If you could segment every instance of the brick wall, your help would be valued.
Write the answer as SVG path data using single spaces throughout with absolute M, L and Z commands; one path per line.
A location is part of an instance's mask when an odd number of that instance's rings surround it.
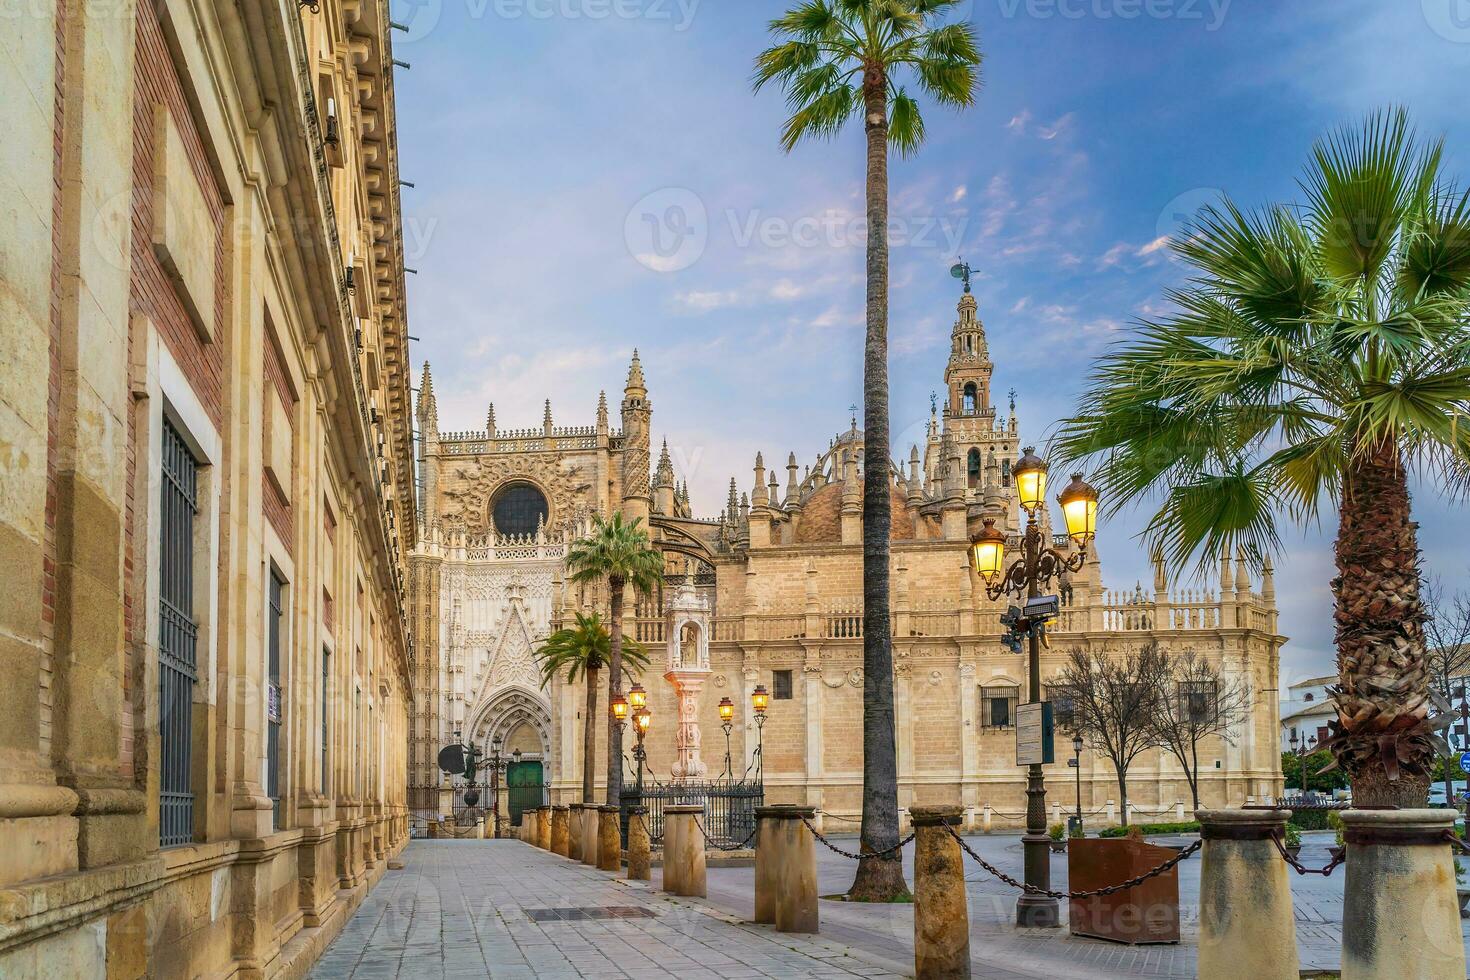
M 268 328 L 264 349 L 264 386 L 262 394 L 263 399 L 278 399 L 285 410 L 287 420 L 294 433 L 296 396 L 291 387 L 282 356 L 273 339 L 272 332 Z M 290 554 L 292 550 L 293 509 L 290 501 L 262 471 L 264 511 L 267 519 Z M 272 415 L 269 400 L 263 404 L 263 415 L 268 429 Z M 266 432 L 264 438 L 275 439 L 277 434 Z

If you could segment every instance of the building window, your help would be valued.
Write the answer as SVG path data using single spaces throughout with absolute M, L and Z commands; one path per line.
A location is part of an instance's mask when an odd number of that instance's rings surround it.
M 981 455 L 978 448 L 971 448 L 968 454 L 967 467 L 968 485 L 973 490 L 981 485 Z
M 1216 689 L 1213 681 L 1182 681 L 1178 683 L 1179 717 L 1193 725 L 1207 724 L 1213 721 L 1216 710 Z
M 963 390 L 962 401 L 963 411 L 965 415 L 974 415 L 977 409 L 977 389 L 975 384 L 972 382 L 965 385 Z
M 1007 686 L 988 686 L 981 689 L 981 728 L 1013 728 L 1019 697 L 1019 686 Z
M 194 522 L 197 514 L 198 464 L 178 431 L 166 419 L 163 425 L 159 563 L 160 611 L 159 625 L 160 843 L 165 847 L 192 843 L 194 836 L 194 796 L 192 792 L 192 701 L 198 676 L 197 651 L 198 627 L 194 614 Z
M 273 829 L 281 828 L 281 766 L 280 761 L 284 695 L 281 682 L 281 657 L 283 641 L 285 582 L 273 571 L 269 574 L 266 705 L 267 709 L 267 745 L 266 749 L 267 779 L 267 793 L 273 804 Z
M 1315 695 L 1311 692 L 1304 694 L 1303 701 L 1309 704 L 1315 700 Z
M 779 670 L 773 672 L 773 691 L 772 696 L 774 700 L 790 700 L 793 696 L 793 672 L 789 670 Z
M 533 535 L 548 518 L 549 510 L 545 496 L 534 486 L 528 483 L 516 482 L 503 487 L 494 497 L 491 506 L 493 523 L 497 533 L 503 536 L 518 536 Z
M 1011 487 L 1011 461 L 1008 459 L 1002 461 L 1001 467 L 1002 473 L 1002 485 L 1005 487 Z
M 329 714 L 330 694 L 330 651 L 324 648 L 322 654 L 320 697 L 321 709 L 321 789 L 324 795 L 330 795 L 330 770 L 329 766 L 330 728 Z
M 1074 689 L 1069 685 L 1044 685 L 1044 699 L 1052 705 L 1054 728 L 1066 731 L 1075 731 L 1076 719 L 1076 701 Z

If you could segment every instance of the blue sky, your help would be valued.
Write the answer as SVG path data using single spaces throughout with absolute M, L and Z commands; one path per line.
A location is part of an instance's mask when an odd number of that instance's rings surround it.
M 777 143 L 785 108 L 777 91 L 750 92 L 751 59 L 767 44 L 766 23 L 787 5 L 769 0 L 394 0 L 394 14 L 410 31 L 395 34 L 398 107 L 406 220 L 415 362 L 432 361 L 443 429 L 480 428 L 493 400 L 501 427 L 538 426 L 547 396 L 558 424 L 591 424 L 600 388 L 617 402 L 633 347 L 641 349 L 655 409 L 655 438 L 666 438 L 699 514 L 717 514 L 732 474 L 747 488 L 755 452 L 810 461 L 860 402 L 863 307 L 862 131 L 785 154 Z M 1246 205 L 1290 198 L 1313 138 L 1380 105 L 1407 104 L 1422 132 L 1447 135 L 1449 170 L 1470 177 L 1470 140 L 1459 120 L 1470 57 L 1470 0 L 976 0 L 967 6 L 987 59 L 978 106 L 961 116 L 929 107 L 929 143 L 917 158 L 892 162 L 891 210 L 905 241 L 893 248 L 891 322 L 894 454 L 906 455 L 927 417 L 930 392 L 940 387 L 958 289 L 946 272 L 959 253 L 980 271 L 975 289 L 991 341 L 997 399 L 1015 387 L 1024 434 L 1037 441 L 1072 407 L 1092 359 L 1162 304 L 1162 291 L 1183 274 L 1158 241 L 1222 190 Z M 1286 681 L 1331 670 L 1331 526 L 1290 535 L 1278 572 Z M 1428 572 L 1465 580 L 1465 513 L 1424 489 L 1415 496 Z M 1143 521 L 1134 513 L 1108 523 L 1099 536 L 1108 585 L 1151 579 L 1132 537 Z

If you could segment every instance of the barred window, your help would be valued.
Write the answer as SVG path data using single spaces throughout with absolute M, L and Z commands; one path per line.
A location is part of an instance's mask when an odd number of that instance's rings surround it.
M 321 708 L 321 790 L 324 795 L 330 795 L 331 786 L 329 765 L 330 727 L 329 701 L 330 697 L 330 651 L 324 648 L 322 653 L 320 698 Z
M 793 696 L 793 672 L 789 670 L 778 670 L 773 672 L 773 686 L 772 699 L 777 700 L 790 700 Z
M 1019 701 L 1019 686 L 1011 685 L 985 686 L 981 690 L 981 728 L 1010 728 L 1014 726 L 1017 706 Z
M 1202 724 L 1214 721 L 1216 709 L 1216 684 L 1212 681 L 1179 681 L 1178 686 L 1179 707 L 1180 717 L 1194 724 Z
M 194 612 L 194 523 L 197 515 L 198 465 L 180 433 L 166 419 L 163 426 L 159 561 L 160 614 L 159 631 L 160 845 L 165 847 L 187 844 L 194 840 L 194 795 L 192 791 L 192 703 L 199 670 L 196 655 L 198 627 Z
M 1063 684 L 1043 685 L 1045 700 L 1052 704 L 1054 726 L 1059 730 L 1074 731 L 1076 724 L 1076 695 L 1074 686 Z
M 283 713 L 283 690 L 281 680 L 281 660 L 285 626 L 284 607 L 285 583 L 273 570 L 269 576 L 268 611 L 266 707 L 267 711 L 267 796 L 272 800 L 273 828 L 280 830 L 282 817 L 281 748 Z

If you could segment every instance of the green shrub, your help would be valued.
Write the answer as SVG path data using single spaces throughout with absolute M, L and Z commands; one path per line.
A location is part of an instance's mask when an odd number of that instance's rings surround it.
M 1301 833 L 1301 829 L 1292 822 L 1287 822 L 1285 829 L 1285 846 L 1290 847 L 1300 847 L 1302 843 Z
M 1048 834 L 1051 840 L 1056 841 L 1061 841 L 1065 839 L 1065 825 L 1062 823 L 1054 823 L 1048 829 Z
M 1078 824 L 1072 826 L 1069 832 L 1069 837 L 1073 839 L 1080 839 L 1086 837 L 1085 831 L 1079 822 Z
M 1330 829 L 1329 818 L 1335 811 L 1324 809 L 1301 809 L 1293 811 L 1291 822 L 1297 825 L 1302 831 L 1321 830 Z
M 1200 825 L 1198 821 L 1163 823 L 1133 825 L 1143 836 L 1194 833 L 1200 832 Z M 1130 828 L 1118 826 L 1107 828 L 1101 831 L 1098 836 L 1104 838 L 1116 838 L 1128 836 Z
M 1328 814 L 1327 822 L 1328 826 L 1335 831 L 1336 844 L 1340 847 L 1345 846 L 1345 826 L 1338 812 L 1333 811 Z

